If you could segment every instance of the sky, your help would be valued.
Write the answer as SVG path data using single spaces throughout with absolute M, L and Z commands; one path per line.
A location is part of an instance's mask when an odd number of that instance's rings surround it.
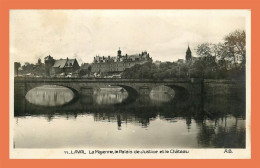
M 80 64 L 85 62 L 90 64 L 96 55 L 103 56 L 116 56 L 120 46 L 123 55 L 128 54 L 128 55 L 140 53 L 146 50 L 154 60 L 167 61 L 175 61 L 179 59 L 184 59 L 188 44 L 190 46 L 193 55 L 196 56 L 196 46 L 204 42 L 217 43 L 222 42 L 224 37 L 235 30 L 246 30 L 246 17 L 251 12 L 246 10 L 10 10 L 10 56 L 15 61 L 24 64 L 25 62 L 36 63 L 39 58 L 43 61 L 46 56 L 50 54 L 54 59 L 67 58 L 76 58 Z

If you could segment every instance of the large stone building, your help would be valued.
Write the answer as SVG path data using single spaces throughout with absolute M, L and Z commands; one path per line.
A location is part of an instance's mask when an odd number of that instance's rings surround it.
M 52 58 L 49 54 L 49 56 L 45 57 L 44 62 L 45 60 L 46 74 L 49 76 L 55 76 L 64 73 L 65 75 L 76 71 L 81 68 L 80 67 L 76 59 L 68 59 L 70 58 L 64 59 L 56 60 Z
M 112 57 L 110 56 L 106 57 L 104 56 L 98 56 L 94 57 L 94 60 L 91 66 L 91 72 L 96 73 L 116 72 L 121 72 L 125 70 L 127 68 L 129 68 L 137 64 L 143 64 L 147 62 L 152 62 L 152 59 L 149 54 L 145 51 L 139 54 L 129 55 L 126 54 L 124 55 L 121 54 L 121 50 L 119 49 L 117 53 L 117 56 Z

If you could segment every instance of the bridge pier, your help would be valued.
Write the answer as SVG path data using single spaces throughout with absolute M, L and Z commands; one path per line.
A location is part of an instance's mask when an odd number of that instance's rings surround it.
M 27 84 L 25 83 L 18 83 L 20 84 L 15 84 L 14 89 L 14 96 L 17 97 L 25 97 L 25 96 L 27 92 Z
M 148 97 L 150 93 L 152 89 L 153 88 L 146 86 L 143 86 L 139 87 L 138 91 L 139 95 L 143 96 L 147 96 L 148 94 Z
M 80 88 L 80 94 L 83 95 L 93 95 L 94 93 L 94 88 L 90 87 L 84 87 Z

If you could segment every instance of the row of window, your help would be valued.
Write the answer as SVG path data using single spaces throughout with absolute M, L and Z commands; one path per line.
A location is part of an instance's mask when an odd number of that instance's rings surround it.
M 69 65 L 68 64 L 67 62 L 65 65 L 66 66 L 73 66 L 72 65 L 72 63 L 69 63 Z
M 118 71 L 120 70 L 117 68 L 112 68 L 114 69 L 109 69 L 109 71 Z M 99 68 L 97 69 L 93 69 L 92 73 L 94 70 L 94 72 L 97 71 L 101 71 L 105 69 L 101 69 Z M 125 68 L 124 67 L 121 71 L 120 69 L 121 72 L 123 69 L 124 72 Z

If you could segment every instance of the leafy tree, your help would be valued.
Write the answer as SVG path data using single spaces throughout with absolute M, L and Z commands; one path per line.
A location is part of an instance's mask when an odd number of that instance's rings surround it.
M 18 71 L 21 66 L 20 62 L 15 62 L 14 65 L 15 73 L 17 77 L 18 75 Z
M 224 37 L 224 43 L 213 44 L 209 43 L 203 43 L 197 46 L 196 52 L 200 57 L 199 61 L 195 61 L 191 66 L 192 75 L 197 77 L 210 78 L 240 78 L 245 76 L 245 64 L 246 56 L 245 35 L 245 31 L 237 30 Z
M 196 50 L 197 54 L 201 57 L 211 57 L 213 56 L 212 52 L 213 54 L 213 44 L 209 43 L 203 43 L 199 45 L 198 45 Z
M 45 76 L 46 75 L 46 71 L 45 64 L 37 62 L 39 63 L 33 66 L 33 68 L 32 73 L 37 76 Z
M 224 43 L 224 52 L 223 57 L 226 57 L 231 58 L 231 59 L 236 66 L 240 61 L 241 63 L 241 68 L 243 69 L 245 68 L 246 58 L 246 35 L 244 30 L 236 30 L 228 35 L 224 38 L 225 42 Z
M 32 72 L 34 68 L 34 64 L 29 64 L 31 63 L 27 62 L 22 66 L 22 72 L 21 70 L 22 74 L 32 73 L 30 72 Z

